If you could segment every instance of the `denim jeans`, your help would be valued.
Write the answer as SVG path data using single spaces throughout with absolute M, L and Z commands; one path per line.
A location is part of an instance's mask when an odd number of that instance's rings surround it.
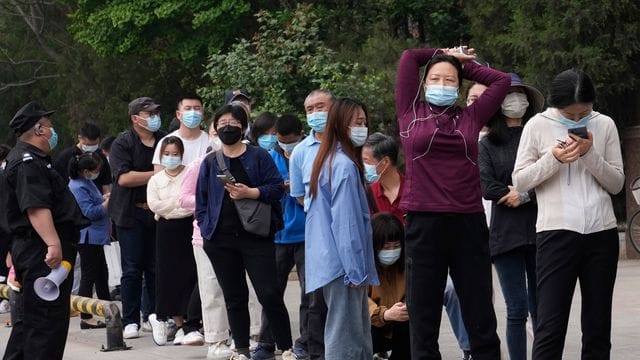
M 371 334 L 371 325 L 368 305 L 367 286 L 354 288 L 344 285 L 343 275 L 322 287 L 327 308 L 327 314 L 324 340 L 326 360 L 371 360 L 373 356 L 373 348 Z
M 494 257 L 494 264 L 505 300 L 507 311 L 506 341 L 508 348 L 510 360 L 527 360 L 527 345 L 526 320 L 530 313 L 534 330 L 536 325 L 536 279 L 535 272 L 536 252 L 535 245 L 525 245 Z
M 464 351 L 470 351 L 471 347 L 466 329 L 463 320 L 459 300 L 452 281 L 448 275 L 444 295 L 443 302 L 453 331 L 460 347 Z
M 143 273 L 151 308 L 155 302 L 155 224 L 152 211 L 136 208 L 136 224 L 132 227 L 125 227 L 117 226 L 116 230 L 120 244 L 122 268 L 121 291 L 123 314 L 122 318 L 123 326 L 140 323 L 140 317 Z

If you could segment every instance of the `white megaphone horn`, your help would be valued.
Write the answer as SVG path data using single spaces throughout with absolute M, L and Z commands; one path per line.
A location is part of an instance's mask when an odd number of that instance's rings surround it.
M 34 289 L 37 295 L 45 301 L 52 301 L 58 298 L 59 294 L 59 286 L 67 277 L 72 267 L 69 261 L 63 260 L 57 268 L 51 270 L 50 274 L 45 277 L 41 277 L 35 280 Z

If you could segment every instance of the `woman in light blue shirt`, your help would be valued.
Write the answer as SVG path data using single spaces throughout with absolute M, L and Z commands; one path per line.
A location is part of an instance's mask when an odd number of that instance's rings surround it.
M 329 112 L 323 139 L 313 166 L 310 183 L 310 201 L 305 230 L 306 293 L 322 288 L 328 310 L 324 336 L 326 360 L 337 359 L 368 360 L 372 358 L 371 324 L 368 309 L 367 285 L 379 285 L 374 258 L 371 234 L 370 216 L 364 188 L 363 167 L 361 159 L 361 148 L 367 137 L 367 117 L 366 106 L 355 100 L 343 98 L 336 101 Z
M 78 248 L 81 261 L 81 275 L 78 295 L 92 298 L 94 285 L 99 299 L 110 300 L 110 295 L 108 285 L 108 271 L 104 251 L 104 245 L 110 244 L 110 221 L 106 211 L 109 200 L 109 194 L 103 195 L 92 181 L 99 176 L 101 165 L 101 159 L 94 153 L 87 153 L 71 158 L 68 165 L 68 172 L 70 181 L 68 185 L 76 200 L 84 216 L 92 222 L 90 226 L 81 230 Z M 93 319 L 91 314 L 82 313 L 80 327 L 84 329 L 102 328 L 106 326 L 104 322 Z

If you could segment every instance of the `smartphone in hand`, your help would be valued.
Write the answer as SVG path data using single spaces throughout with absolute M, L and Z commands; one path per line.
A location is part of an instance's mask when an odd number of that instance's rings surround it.
M 587 127 L 585 126 L 581 126 L 577 127 L 571 127 L 567 130 L 569 134 L 573 134 L 582 138 L 586 139 L 588 138 L 588 134 Z
M 217 174 L 217 179 L 223 183 L 224 184 L 235 184 L 235 180 L 231 178 L 230 178 L 223 174 L 219 174 L 218 176 Z

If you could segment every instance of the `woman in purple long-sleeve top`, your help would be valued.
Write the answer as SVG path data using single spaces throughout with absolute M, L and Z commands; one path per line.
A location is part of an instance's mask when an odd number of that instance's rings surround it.
M 400 206 L 408 211 L 406 219 L 406 259 L 407 303 L 409 311 L 412 359 L 441 359 L 437 341 L 439 333 L 444 288 L 449 271 L 460 300 L 464 322 L 469 334 L 473 359 L 500 359 L 499 341 L 496 331 L 496 318 L 492 303 L 491 269 L 488 242 L 488 231 L 481 199 L 479 169 L 477 164 L 479 131 L 500 107 L 511 84 L 508 74 L 477 65 L 471 61 L 475 56 L 444 49 L 410 49 L 403 52 L 399 63 L 396 87 L 396 108 L 402 143 L 406 160 L 406 181 Z M 481 97 L 469 107 L 463 108 L 455 105 L 463 78 L 489 86 Z M 426 65 L 426 75 L 421 81 L 419 69 Z

